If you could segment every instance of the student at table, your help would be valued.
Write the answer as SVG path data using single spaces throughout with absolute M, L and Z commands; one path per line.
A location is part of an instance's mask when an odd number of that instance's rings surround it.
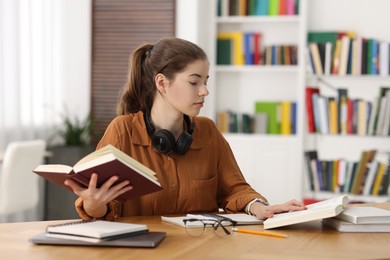
M 305 209 L 303 203 L 293 199 L 283 204 L 269 205 L 266 198 L 251 187 L 245 180 L 236 161 L 229 145 L 212 120 L 198 115 L 209 93 L 207 83 L 209 76 L 209 63 L 205 52 L 198 46 L 188 41 L 177 38 L 164 38 L 153 44 L 143 44 L 134 51 L 130 58 L 128 81 L 123 88 L 117 108 L 117 115 L 108 126 L 97 148 L 112 144 L 157 173 L 157 177 L 164 190 L 123 202 L 115 201 L 116 197 L 132 188 L 128 180 L 115 185 L 116 177 L 112 177 L 99 188 L 96 187 L 97 175 L 92 176 L 88 188 L 84 188 L 71 180 L 65 181 L 79 197 L 76 201 L 76 208 L 80 216 L 84 219 L 94 218 L 111 220 L 119 216 L 181 214 L 210 211 L 215 212 L 221 208 L 229 213 L 247 212 L 261 219 L 271 217 L 274 213 Z M 272 179 L 272 172 L 260 174 L 268 174 Z

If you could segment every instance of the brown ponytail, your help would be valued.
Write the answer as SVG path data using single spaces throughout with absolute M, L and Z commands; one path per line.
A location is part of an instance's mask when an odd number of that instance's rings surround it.
M 182 71 L 190 63 L 202 59 L 207 60 L 207 56 L 203 50 L 198 46 L 188 41 L 177 38 L 163 38 L 154 45 L 146 44 L 139 46 L 131 55 L 129 61 L 129 68 L 128 81 L 123 87 L 117 108 L 117 114 L 120 115 L 142 111 L 149 111 L 152 106 L 156 89 L 154 82 L 154 77 L 159 73 L 164 74 L 168 79 L 173 80 L 176 74 Z

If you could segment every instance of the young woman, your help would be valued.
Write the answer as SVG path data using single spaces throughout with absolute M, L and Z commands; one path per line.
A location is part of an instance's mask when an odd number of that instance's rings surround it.
M 96 187 L 97 175 L 93 175 L 87 189 L 81 187 L 71 180 L 65 181 L 79 197 L 76 202 L 76 208 L 83 219 L 99 218 L 109 220 L 119 216 L 146 215 L 182 214 L 193 212 L 217 211 L 221 208 L 230 213 L 246 212 L 262 219 L 270 217 L 275 213 L 287 211 L 304 209 L 304 204 L 295 200 L 278 205 L 269 205 L 264 197 L 250 187 L 243 176 L 227 142 L 211 120 L 205 117 L 198 116 L 209 92 L 207 88 L 209 65 L 205 52 L 198 46 L 188 41 L 177 38 L 167 38 L 159 40 L 155 45 L 149 44 L 142 45 L 133 52 L 130 61 L 128 82 L 124 87 L 117 109 L 117 116 L 109 125 L 97 148 L 112 144 L 157 173 L 157 177 L 164 190 L 123 202 L 115 201 L 116 197 L 132 188 L 132 184 L 127 181 L 114 185 L 116 177 L 110 179 L 99 188 Z

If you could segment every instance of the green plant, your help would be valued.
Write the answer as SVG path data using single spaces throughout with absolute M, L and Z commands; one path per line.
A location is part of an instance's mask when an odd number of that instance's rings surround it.
M 63 126 L 58 132 L 63 139 L 65 143 L 65 145 L 70 146 L 80 146 L 89 145 L 91 141 L 91 136 L 94 125 L 93 121 L 91 116 L 88 116 L 85 120 L 80 120 L 77 116 L 71 117 L 67 114 L 63 115 Z

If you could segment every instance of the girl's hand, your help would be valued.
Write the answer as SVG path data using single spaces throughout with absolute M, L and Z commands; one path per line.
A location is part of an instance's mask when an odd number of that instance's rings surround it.
M 109 179 L 99 188 L 97 188 L 97 184 L 98 176 L 96 173 L 92 173 L 88 188 L 82 187 L 73 180 L 66 180 L 65 184 L 71 187 L 74 193 L 83 199 L 83 207 L 86 213 L 92 217 L 98 218 L 102 217 L 106 214 L 107 210 L 106 204 L 113 200 L 120 195 L 132 189 L 133 188 L 127 180 L 113 186 L 114 183 L 118 180 L 118 176 L 114 176 Z
M 251 211 L 256 217 L 260 219 L 264 219 L 272 217 L 275 213 L 280 213 L 285 212 L 302 210 L 306 209 L 306 206 L 301 202 L 294 199 L 285 203 L 268 206 L 266 206 L 260 203 L 253 203 L 251 207 Z

